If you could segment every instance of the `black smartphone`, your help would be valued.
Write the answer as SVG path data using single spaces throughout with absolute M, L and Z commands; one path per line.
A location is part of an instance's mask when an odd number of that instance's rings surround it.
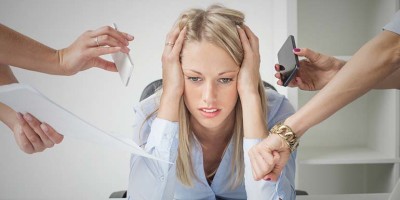
M 296 48 L 294 36 L 290 35 L 289 36 L 281 48 L 278 53 L 278 59 L 279 65 L 283 66 L 284 69 L 281 68 L 280 72 L 281 74 L 281 79 L 283 83 L 283 87 L 284 85 L 286 87 L 295 76 L 298 70 L 299 66 L 299 62 L 298 57 L 297 55 L 293 53 L 293 49 Z

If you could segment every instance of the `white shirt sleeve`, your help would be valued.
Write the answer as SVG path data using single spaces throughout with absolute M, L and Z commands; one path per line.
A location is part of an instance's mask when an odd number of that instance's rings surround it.
M 293 184 L 295 167 L 294 163 L 295 153 L 292 155 L 281 174 L 277 182 L 267 181 L 263 180 L 255 181 L 253 177 L 250 159 L 248 153 L 251 147 L 259 143 L 263 139 L 250 139 L 244 138 L 243 145 L 244 152 L 245 172 L 245 186 L 247 197 L 247 199 L 252 200 L 277 200 L 281 199 L 284 200 L 289 199 L 287 200 L 295 199 L 295 189 Z
M 128 199 L 132 200 L 135 199 L 152 199 L 156 200 L 169 199 L 173 199 L 176 179 L 175 170 L 175 165 L 150 159 L 135 155 L 131 156 L 130 172 L 128 190 Z M 143 124 L 146 118 L 143 113 L 138 113 L 137 111 L 134 129 L 134 134 L 139 134 L 139 132 L 145 130 L 150 131 L 147 138 L 147 142 L 144 142 L 145 150 L 149 153 L 162 159 L 175 163 L 176 159 L 178 143 L 178 122 L 173 122 L 158 118 L 154 119 L 151 124 Z M 142 126 L 152 126 L 150 127 L 144 127 Z

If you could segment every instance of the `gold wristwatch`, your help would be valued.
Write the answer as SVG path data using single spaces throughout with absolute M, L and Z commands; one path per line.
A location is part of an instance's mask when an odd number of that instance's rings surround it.
M 283 138 L 288 145 L 291 153 L 292 152 L 299 146 L 299 140 L 295 134 L 289 126 L 283 124 L 283 123 L 279 123 L 272 127 L 272 129 L 270 131 L 271 134 L 276 134 Z

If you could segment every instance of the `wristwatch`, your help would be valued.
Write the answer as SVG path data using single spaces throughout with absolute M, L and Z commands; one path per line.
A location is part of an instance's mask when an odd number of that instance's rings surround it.
M 271 134 L 276 134 L 283 138 L 286 143 L 287 143 L 291 153 L 292 152 L 299 146 L 299 140 L 295 134 L 289 126 L 282 124 L 284 123 L 279 123 L 272 127 L 272 128 L 270 131 Z

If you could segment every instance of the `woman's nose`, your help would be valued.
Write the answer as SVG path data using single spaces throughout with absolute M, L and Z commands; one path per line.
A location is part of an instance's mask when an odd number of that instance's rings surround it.
M 207 104 L 207 106 L 212 106 L 214 102 L 215 102 L 217 98 L 216 89 L 213 83 L 207 83 L 204 88 L 202 98 L 203 98 L 203 102 Z

